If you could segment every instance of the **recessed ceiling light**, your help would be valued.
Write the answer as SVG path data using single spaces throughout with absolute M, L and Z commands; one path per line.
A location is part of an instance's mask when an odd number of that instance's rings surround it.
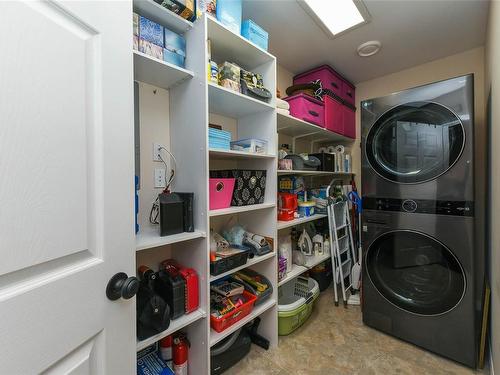
M 298 0 L 301 5 L 309 15 L 311 15 L 320 26 L 325 29 L 334 36 L 336 36 L 353 28 L 369 21 L 369 14 L 361 0 Z
M 372 56 L 379 52 L 379 49 L 380 51 L 382 45 L 380 41 L 379 41 L 373 40 L 375 41 L 369 41 L 364 43 L 359 46 L 358 45 L 357 51 L 358 55 L 362 57 L 367 57 Z

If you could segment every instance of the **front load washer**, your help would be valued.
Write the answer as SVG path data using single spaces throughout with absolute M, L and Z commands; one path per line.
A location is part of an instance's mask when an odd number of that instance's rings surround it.
M 415 208 L 414 212 L 406 212 L 403 206 L 409 204 L 403 199 L 383 199 L 381 206 L 371 206 L 363 211 L 363 321 L 367 325 L 474 368 L 477 360 L 480 329 L 482 295 L 475 288 L 476 279 L 474 259 L 474 217 L 460 215 L 463 210 L 456 203 L 438 208 L 432 213 L 427 213 Z M 391 206 L 392 210 L 385 210 L 384 206 Z
M 414 88 L 392 94 L 385 97 L 367 100 L 361 102 L 362 158 L 362 191 L 365 198 L 409 198 L 418 200 L 468 202 L 468 209 L 472 211 L 474 196 L 473 140 L 473 75 L 467 75 Z

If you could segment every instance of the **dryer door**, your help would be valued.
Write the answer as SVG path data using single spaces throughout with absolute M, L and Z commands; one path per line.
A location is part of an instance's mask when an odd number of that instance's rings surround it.
M 368 249 L 366 255 L 366 270 L 371 281 L 376 288 L 387 300 L 403 310 L 422 315 L 435 315 L 444 313 L 454 308 L 461 300 L 465 292 L 466 284 L 465 275 L 461 265 L 452 252 L 437 240 L 423 233 L 405 230 L 387 232 L 376 239 Z
M 449 109 L 441 105 L 431 102 L 412 102 L 394 107 L 381 116 L 369 130 L 366 142 L 366 156 L 372 168 L 381 176 L 391 181 L 399 183 L 419 183 L 434 179 L 447 171 L 459 158 L 463 150 L 465 142 L 465 132 L 461 120 Z

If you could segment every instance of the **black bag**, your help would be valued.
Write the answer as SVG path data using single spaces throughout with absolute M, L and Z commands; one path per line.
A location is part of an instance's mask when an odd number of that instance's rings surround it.
M 237 169 L 233 170 L 226 170 L 210 171 L 210 178 L 234 178 L 236 179 L 232 197 L 231 206 L 240 206 L 264 203 L 266 182 L 266 170 L 242 170 Z
M 221 374 L 237 363 L 249 353 L 251 346 L 251 339 L 249 334 L 246 329 L 240 329 L 211 348 L 211 375 L 216 375 Z
M 146 280 L 142 280 L 137 295 L 136 303 L 137 323 L 137 337 L 139 340 L 143 340 L 167 329 L 170 324 L 170 308 L 163 298 L 154 292 L 150 284 Z

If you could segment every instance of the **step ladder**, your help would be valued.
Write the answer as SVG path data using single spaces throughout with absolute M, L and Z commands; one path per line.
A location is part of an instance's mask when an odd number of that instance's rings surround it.
M 327 209 L 330 240 L 331 245 L 330 250 L 333 274 L 335 304 L 337 307 L 339 303 L 338 292 L 338 286 L 340 283 L 344 306 L 347 307 L 347 293 L 352 287 L 351 268 L 357 260 L 352 234 L 352 230 L 348 205 L 348 201 L 333 198 L 329 195 L 331 184 L 327 189 L 328 205 Z

